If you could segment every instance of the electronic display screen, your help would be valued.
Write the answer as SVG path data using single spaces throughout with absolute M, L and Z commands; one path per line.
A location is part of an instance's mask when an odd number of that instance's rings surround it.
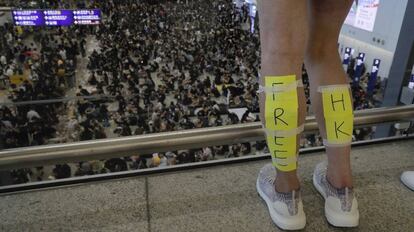
M 60 26 L 83 25 L 93 25 L 100 24 L 102 18 L 101 9 L 89 9 L 75 10 L 59 9 L 57 10 L 47 9 L 45 10 L 13 10 L 12 13 L 14 25 L 19 26 Z
M 18 26 L 36 26 L 43 25 L 45 24 L 44 19 L 43 11 L 39 10 L 19 10 L 17 11 L 13 11 L 12 14 L 14 24 Z
M 92 10 L 75 10 L 73 11 L 74 19 L 74 23 L 80 25 L 92 25 L 99 24 L 101 20 L 101 11 L 96 9 Z
M 354 2 L 347 17 L 344 23 L 355 27 L 361 29 L 369 31 L 373 31 L 376 19 L 377 12 L 380 4 L 380 0 L 358 0 L 358 4 Z
M 45 10 L 44 12 L 45 22 L 46 26 L 69 26 L 73 24 L 73 14 L 71 10 Z

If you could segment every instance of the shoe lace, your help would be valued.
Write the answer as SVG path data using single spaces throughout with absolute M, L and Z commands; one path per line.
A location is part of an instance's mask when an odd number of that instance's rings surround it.
M 270 183 L 273 184 L 274 180 L 273 176 L 265 176 L 264 179 L 265 181 Z

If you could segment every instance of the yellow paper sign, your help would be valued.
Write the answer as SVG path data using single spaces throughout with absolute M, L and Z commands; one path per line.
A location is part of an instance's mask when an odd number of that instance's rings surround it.
M 341 144 L 348 143 L 352 141 L 353 126 L 353 109 L 351 101 L 350 93 L 348 88 L 334 88 L 330 89 L 324 89 L 322 93 L 322 97 L 324 113 L 325 123 L 326 127 L 327 139 L 329 143 L 337 144 Z
M 265 128 L 272 131 L 288 131 L 296 129 L 298 126 L 298 106 L 299 108 L 297 89 L 295 88 L 291 90 L 276 92 L 266 92 L 265 105 Z M 292 159 L 295 160 L 297 153 L 297 135 L 287 137 L 285 136 L 275 136 L 267 135 L 267 143 L 273 160 L 273 164 L 279 171 L 291 171 L 297 169 L 297 162 L 292 162 Z M 296 75 L 291 75 L 289 76 L 275 76 L 265 77 L 265 87 L 270 88 L 284 87 L 296 82 Z
M 353 109 L 351 101 L 350 93 L 348 88 L 336 88 L 331 90 L 329 89 L 324 89 L 322 93 L 323 104 L 324 114 L 325 118 L 329 117 L 347 115 L 351 115 Z
M 265 128 L 272 130 L 289 130 L 294 129 L 298 127 L 298 103 L 297 88 L 289 91 L 284 91 L 273 93 L 266 93 L 265 106 Z M 277 76 L 265 77 L 265 87 L 274 87 L 285 86 L 291 84 L 296 81 L 296 77 L 293 75 L 289 76 Z
M 337 117 L 331 117 L 325 118 L 325 122 L 327 135 L 327 139 L 329 143 L 338 144 L 344 143 L 348 143 L 352 141 L 353 125 L 353 115 L 347 115 L 349 116 Z
M 267 136 L 267 144 L 273 160 L 273 164 L 278 170 L 283 171 L 291 171 L 297 169 L 297 162 L 291 162 L 290 160 L 297 155 L 297 135 L 293 135 L 295 136 L 285 137 Z

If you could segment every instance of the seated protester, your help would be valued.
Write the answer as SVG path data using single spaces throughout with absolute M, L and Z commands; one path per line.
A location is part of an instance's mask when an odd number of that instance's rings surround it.
M 136 170 L 137 169 L 143 169 L 148 168 L 147 164 L 146 159 L 139 155 L 135 155 L 137 156 L 131 156 L 132 164 L 130 165 L 130 169 Z
M 255 115 L 253 115 L 248 109 L 243 115 L 241 119 L 241 123 L 254 122 L 256 119 Z
M 229 151 L 227 158 L 232 157 L 239 157 L 241 154 L 240 155 L 241 147 L 239 144 L 234 144 L 228 147 L 230 148 Z
M 26 168 L 27 169 L 16 169 L 11 171 L 11 175 L 13 184 L 21 184 L 29 182 L 29 177 L 31 174 L 32 173 L 31 170 Z
M 39 125 L 38 124 L 34 124 L 36 125 L 33 125 L 31 132 L 30 130 L 32 137 L 32 141 L 30 145 L 34 146 L 37 145 L 44 145 L 46 141 L 47 133 L 45 133 L 47 128 Z M 21 140 L 23 139 L 19 139 L 19 142 L 23 141 Z
M 215 87 L 211 89 L 211 92 L 215 98 L 219 98 L 220 97 L 220 93 L 217 88 L 215 88 Z
M 187 163 L 188 157 L 189 155 L 187 151 L 178 151 L 177 160 L 177 164 L 182 164 Z
M 67 164 L 65 164 L 61 165 L 59 164 L 54 166 L 56 167 L 53 170 L 53 172 L 55 179 L 60 179 L 67 178 L 71 177 L 71 169 L 69 165 Z
M 171 151 L 167 152 L 166 153 L 165 155 L 167 158 L 168 165 L 175 165 L 177 161 L 176 158 L 177 160 L 177 155 L 173 152 L 169 152 Z
M 160 165 L 161 161 L 161 159 L 158 153 L 154 153 L 153 155 L 152 153 L 152 157 L 150 167 L 158 167 Z
M 216 155 L 223 156 L 225 155 L 225 151 L 224 146 L 220 145 L 222 146 L 214 146 L 213 149 L 213 154 Z
M 36 122 L 41 120 L 41 116 L 33 109 L 32 109 L 28 111 L 27 114 L 27 120 L 30 122 Z
M 92 140 L 94 136 L 94 132 L 93 129 L 92 129 L 88 126 L 84 127 L 83 125 L 81 128 L 80 139 L 80 141 L 83 141 Z
M 199 117 L 203 117 L 207 116 L 208 112 L 207 106 L 206 105 L 202 105 L 204 106 L 197 112 L 197 116 Z
M 75 172 L 74 176 L 79 176 L 92 175 L 94 174 L 92 170 L 91 164 L 88 162 L 81 162 L 80 161 L 79 166 L 78 170 Z
M 99 126 L 98 126 L 94 128 L 94 138 L 97 139 L 102 139 L 107 138 L 107 136 L 103 127 Z
M 144 134 L 145 131 L 143 127 L 137 127 L 134 132 L 134 135 L 140 135 Z
M 229 120 L 230 119 L 231 124 L 238 124 L 239 122 L 238 116 L 234 113 L 230 113 L 229 111 L 228 116 Z
M 114 159 L 107 160 L 105 163 L 105 168 L 106 168 L 112 172 L 126 171 L 128 170 L 126 161 L 124 159 L 118 158 L 112 158 Z
M 168 166 L 168 161 L 167 157 L 163 154 L 159 154 L 160 159 L 160 163 L 158 167 L 164 167 Z
M 243 155 L 247 155 L 251 153 L 251 144 L 248 142 L 244 143 L 242 143 L 241 146 L 241 154 Z
M 214 156 L 211 148 L 207 147 L 205 148 L 203 148 L 201 154 L 200 160 L 203 161 L 211 160 L 214 159 Z
M 91 94 L 85 89 L 81 86 L 78 86 L 79 90 L 78 90 L 80 94 L 80 96 L 90 96 Z
M 222 79 L 220 76 L 221 75 L 216 75 L 214 80 L 214 84 L 217 85 L 222 85 L 223 84 Z
M 97 78 L 96 80 L 95 72 L 92 72 L 92 73 L 89 78 L 88 81 L 89 84 L 92 85 L 97 85 L 98 83 Z

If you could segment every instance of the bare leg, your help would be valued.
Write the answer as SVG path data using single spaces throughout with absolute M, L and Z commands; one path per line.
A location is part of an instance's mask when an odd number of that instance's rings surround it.
M 298 1 L 286 0 L 258 0 L 260 19 L 261 41 L 261 73 L 260 84 L 264 86 L 264 78 L 267 76 L 279 76 L 296 74 L 297 80 L 301 78 L 302 73 L 301 69 L 303 62 L 306 47 L 307 29 L 307 2 L 303 0 Z M 289 192 L 299 188 L 299 182 L 296 171 L 282 172 L 278 170 L 275 189 L 279 192 Z M 303 88 L 298 88 L 299 110 L 298 125 L 304 124 L 306 108 L 305 97 Z M 261 122 L 265 122 L 264 112 L 265 100 L 263 92 L 260 96 Z M 297 147 L 299 147 L 299 141 L 300 135 L 298 135 L 298 143 Z
M 322 137 L 326 140 L 326 134 L 321 95 L 317 90 L 319 86 L 341 84 L 347 84 L 349 83 L 342 67 L 339 55 L 337 49 L 337 43 L 340 29 L 347 14 L 352 4 L 353 0 L 309 0 L 310 4 L 309 25 L 310 30 L 309 35 L 308 46 L 305 58 L 305 64 L 310 77 L 310 89 L 312 106 L 317 119 Z M 350 146 L 345 147 L 326 147 L 328 159 L 328 167 L 327 174 L 328 180 L 335 188 L 353 187 L 350 160 Z

